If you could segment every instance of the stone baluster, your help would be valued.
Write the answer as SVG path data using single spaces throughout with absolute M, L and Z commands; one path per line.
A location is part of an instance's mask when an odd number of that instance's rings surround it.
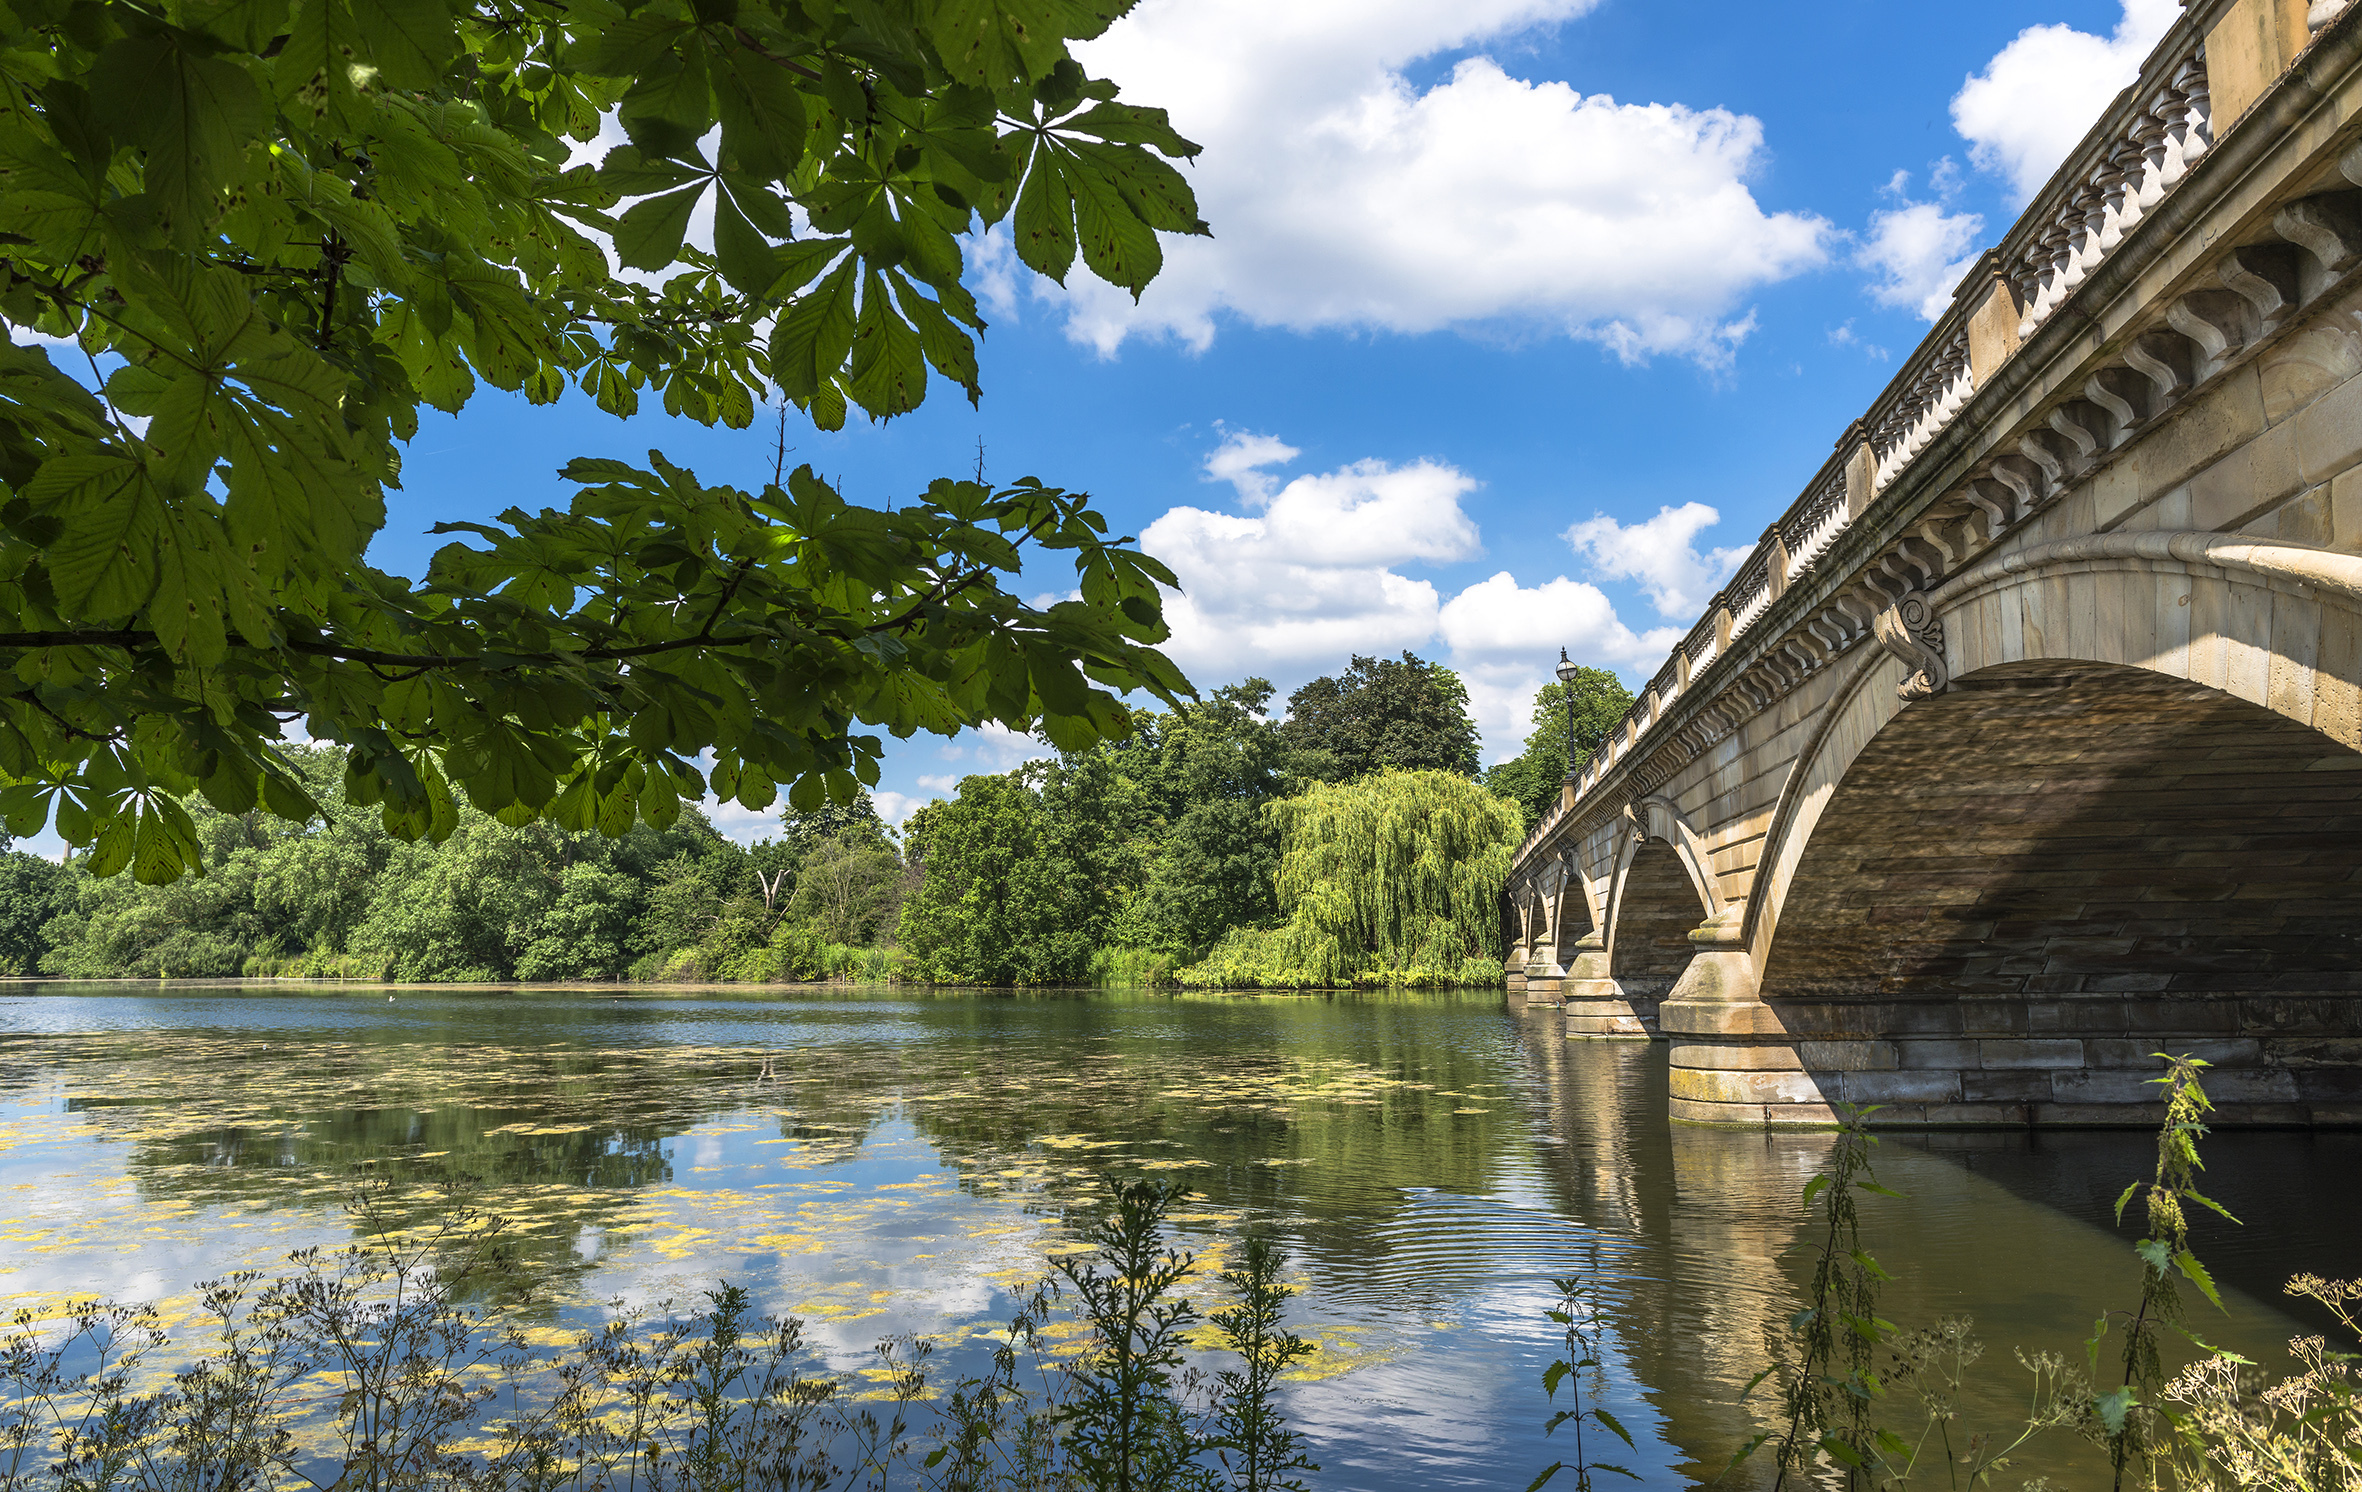
M 2136 220 L 2161 201 L 2172 183 L 2166 173 L 2170 151 L 2168 133 L 2173 111 L 2185 108 L 2169 84 L 2157 92 L 2134 123 L 2132 138 L 2145 163 L 2140 188 L 2130 202 Z
M 2016 262 L 2006 268 L 2005 275 L 2011 287 L 2013 303 L 2020 308 L 2020 315 L 2012 341 L 2013 346 L 2031 334 L 2039 323 L 2035 313 L 2044 289 L 2044 282 L 2040 244 L 2028 244 L 2021 252 Z
M 2177 138 L 2185 171 L 2196 164 L 2212 147 L 2214 139 L 2207 73 L 2202 54 L 2186 62 L 2174 78 L 2175 87 L 2183 94 L 2186 104 L 2182 133 Z
M 2064 278 L 2067 262 L 2071 255 L 2069 229 L 2066 219 L 2059 217 L 2049 223 L 2030 252 L 2040 274 L 2036 296 L 2030 306 L 2027 320 L 2020 337 L 2028 336 L 2045 321 L 2065 293 Z
M 2122 240 L 2124 233 L 2139 216 L 2137 184 L 2146 170 L 2137 136 L 2128 135 L 2114 146 L 2093 179 L 2098 186 L 2104 222 L 2099 233 L 2100 253 L 2111 252 Z

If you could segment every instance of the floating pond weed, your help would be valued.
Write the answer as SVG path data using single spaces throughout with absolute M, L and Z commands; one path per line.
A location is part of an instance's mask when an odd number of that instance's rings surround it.
M 206 1337 L 178 1372 L 157 1365 L 175 1344 L 152 1307 L 83 1301 L 57 1319 L 22 1311 L 0 1346 L 0 1487 L 56 1486 L 71 1492 L 398 1492 L 1032 1492 L 1292 1492 L 1285 1473 L 1310 1467 L 1274 1402 L 1277 1375 L 1313 1349 L 1278 1325 L 1277 1253 L 1258 1237 L 1228 1281 L 1242 1302 L 1210 1319 L 1242 1364 L 1209 1381 L 1183 1359 L 1189 1329 L 1208 1320 L 1180 1291 L 1199 1261 L 1166 1241 L 1186 1191 L 1170 1183 L 1119 1180 L 1080 1231 L 1087 1252 L 1055 1259 L 1053 1278 L 1014 1290 L 1015 1312 L 982 1374 L 935 1382 L 932 1342 L 903 1335 L 877 1343 L 868 1368 L 828 1371 L 796 1319 L 757 1315 L 747 1288 L 723 1281 L 691 1315 L 621 1313 L 579 1332 L 534 1324 L 541 1304 L 520 1289 L 503 1222 L 448 1194 L 439 1217 L 401 1207 L 385 1182 L 360 1187 L 350 1201 L 359 1241 L 339 1250 L 298 1249 L 275 1279 L 250 1272 L 201 1287 Z M 1227 1450 L 1246 1456 L 1243 1478 L 1220 1459 Z

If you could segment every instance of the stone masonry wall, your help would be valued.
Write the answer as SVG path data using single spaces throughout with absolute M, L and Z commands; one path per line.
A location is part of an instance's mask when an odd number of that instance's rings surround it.
M 2068 1122 L 2136 1118 L 2121 1106 L 2149 1100 L 2159 1049 L 2194 1052 L 2217 1065 L 2208 1087 L 2231 1121 L 2306 1123 L 2362 1120 L 2362 758 L 2310 729 L 2214 690 L 2134 670 L 2049 663 L 1999 669 L 1902 712 L 1852 766 L 1807 849 L 1761 984 L 1822 1099 L 1899 1105 L 1927 1122 Z

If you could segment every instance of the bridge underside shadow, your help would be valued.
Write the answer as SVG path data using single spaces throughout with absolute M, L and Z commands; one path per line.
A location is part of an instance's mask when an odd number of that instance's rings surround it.
M 1687 965 L 1694 950 L 1688 936 L 1704 917 L 1700 897 L 1674 848 L 1661 841 L 1645 840 L 1635 844 L 1617 896 L 1612 945 L 1606 949 L 1607 980 L 1589 986 L 1602 1019 L 1578 1019 L 1573 990 L 1569 996 L 1569 1034 L 1573 1036 L 1648 1036 L 1656 1033 L 1658 1008 Z
M 1990 669 L 1899 712 L 1851 764 L 1805 848 L 1762 972 L 1761 993 L 1785 1034 L 1674 1055 L 1675 1065 L 1726 1067 L 1716 1098 L 1685 1117 L 1747 1119 L 1729 1107 L 1761 1106 L 1763 1120 L 1823 1121 L 1836 1101 L 1890 1105 L 1882 1120 L 1929 1124 L 2120 1123 L 2152 1120 L 2159 1050 L 2194 1053 L 2215 1064 L 2207 1083 L 2226 1123 L 2362 1122 L 2362 758 L 2313 729 L 2214 689 L 2132 668 L 2043 661 Z

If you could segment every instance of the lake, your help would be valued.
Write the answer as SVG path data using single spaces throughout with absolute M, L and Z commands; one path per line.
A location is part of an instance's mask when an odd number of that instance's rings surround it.
M 1643 1486 L 1686 1487 L 1717 1472 L 1767 1407 L 1738 1400 L 1806 1269 L 1801 1191 L 1832 1145 L 1828 1135 L 1708 1132 L 1667 1123 L 1663 1045 L 1567 1043 L 1556 1017 L 1491 992 L 1291 997 L 784 987 L 696 990 L 51 984 L 0 985 L 0 1295 L 13 1310 L 95 1292 L 187 1316 L 197 1282 L 353 1236 L 342 1200 L 366 1177 L 422 1210 L 453 1180 L 509 1221 L 542 1318 L 560 1324 L 696 1297 L 724 1277 L 808 1323 L 807 1338 L 837 1370 L 864 1368 L 881 1337 L 914 1332 L 958 1365 L 1068 1239 L 1069 1210 L 1095 1202 L 1110 1171 L 1184 1181 L 1183 1243 L 1216 1254 L 1249 1227 L 1269 1232 L 1289 1253 L 1290 1323 L 1322 1349 L 1286 1390 L 1285 1409 L 1312 1438 L 1320 1489 L 1523 1487 L 1562 1447 L 1542 1436 L 1552 1277 L 1582 1270 L 1599 1281 L 1607 1316 L 1608 1406 L 1634 1434 Z M 1998 1427 L 2023 1399 L 2013 1346 L 2079 1355 L 2096 1313 L 2135 1299 L 2138 1265 L 2108 1213 L 2125 1184 L 2154 1166 L 2153 1134 L 2100 1132 L 1887 1136 L 1877 1174 L 1904 1199 L 1864 1199 L 1865 1242 L 1895 1274 L 1881 1313 L 1907 1327 L 1971 1313 L 1988 1347 L 1965 1418 Z M 2279 1295 L 2288 1274 L 2362 1275 L 2362 1134 L 2222 1133 L 2207 1141 L 2209 1191 L 2246 1223 L 2200 1222 L 2195 1246 L 2225 1287 L 2228 1317 L 2192 1307 L 2208 1337 L 2278 1367 L 2289 1335 L 2322 1327 Z M 2019 1465 L 2077 1485 L 2095 1462 L 2064 1445 Z

